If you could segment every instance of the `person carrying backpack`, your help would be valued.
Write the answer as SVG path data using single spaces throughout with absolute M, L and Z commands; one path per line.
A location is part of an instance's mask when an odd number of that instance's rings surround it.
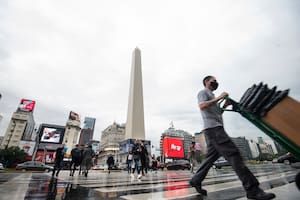
M 70 172 L 70 176 L 74 176 L 74 173 L 76 169 L 76 167 L 80 166 L 82 161 L 82 150 L 80 149 L 78 144 L 76 144 L 75 149 L 74 147 L 71 151 L 71 157 Z M 73 169 L 72 171 L 72 167 L 73 165 Z

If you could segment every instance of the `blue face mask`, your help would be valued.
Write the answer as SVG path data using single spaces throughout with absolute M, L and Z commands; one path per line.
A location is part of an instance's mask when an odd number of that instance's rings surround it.
M 217 81 L 213 81 L 209 83 L 211 84 L 209 85 L 214 89 L 212 90 L 216 90 L 218 87 L 218 82 Z

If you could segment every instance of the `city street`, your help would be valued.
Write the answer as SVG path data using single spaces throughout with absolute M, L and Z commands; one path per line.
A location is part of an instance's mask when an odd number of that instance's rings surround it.
M 188 170 L 150 172 L 140 180 L 130 177 L 126 171 L 115 171 L 109 174 L 101 170 L 91 170 L 87 178 L 81 175 L 79 177 L 77 171 L 74 177 L 70 177 L 68 171 L 62 171 L 57 179 L 55 178 L 51 179 L 51 173 L 18 172 L 10 173 L 6 172 L 0 173 L 0 189 L 1 199 L 19 200 L 20 199 L 78 199 L 82 200 L 105 199 L 116 199 L 141 200 L 151 199 L 155 200 L 160 199 L 206 199 L 210 200 L 223 199 L 246 199 L 245 194 L 237 177 L 230 167 L 225 167 L 221 169 L 212 169 L 203 183 L 203 187 L 208 190 L 208 196 L 204 198 L 197 194 L 194 188 L 190 187 L 188 182 L 192 175 Z M 289 165 L 279 164 L 265 164 L 263 165 L 253 165 L 249 167 L 261 183 L 261 187 L 265 190 L 276 193 L 277 199 L 299 199 L 300 193 L 293 182 L 298 169 Z

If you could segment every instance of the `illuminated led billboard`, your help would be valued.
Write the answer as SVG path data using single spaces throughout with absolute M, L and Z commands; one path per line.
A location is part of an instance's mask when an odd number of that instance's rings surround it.
M 35 101 L 31 100 L 23 99 L 21 99 L 21 101 L 18 107 L 18 110 L 29 112 L 32 112 L 34 109 L 35 105 Z
M 43 143 L 54 143 L 58 144 L 62 143 L 62 142 L 64 135 L 65 129 L 64 127 L 48 126 L 42 126 L 41 132 L 40 135 L 40 142 Z
M 184 153 L 183 140 L 180 138 L 164 138 L 163 141 L 163 149 L 164 157 L 167 158 L 184 158 Z

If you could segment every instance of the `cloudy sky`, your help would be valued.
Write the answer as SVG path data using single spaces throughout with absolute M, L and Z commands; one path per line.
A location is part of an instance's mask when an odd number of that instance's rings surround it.
M 0 136 L 4 134 L 11 116 L 22 98 L 36 100 L 34 117 L 37 124 L 44 123 L 65 124 L 70 110 L 77 112 L 83 118 L 87 116 L 97 118 L 94 139 L 100 139 L 101 131 L 114 122 L 121 123 L 126 122 L 132 51 L 137 47 L 141 49 L 144 95 L 146 138 L 152 140 L 156 146 L 162 132 L 167 129 L 172 120 L 176 129 L 182 129 L 192 133 L 199 132 L 202 127 L 202 120 L 198 109 L 196 95 L 202 87 L 202 78 L 208 74 L 215 75 L 220 84 L 217 95 L 224 91 L 228 92 L 233 99 L 239 100 L 245 90 L 253 84 L 263 81 L 271 87 L 277 85 L 279 89 L 290 89 L 290 96 L 300 101 L 299 75 L 300 71 L 300 0 L 275 0 L 223 1 L 205 0 L 185 1 L 171 0 L 165 1 L 159 0 L 145 1 L 141 0 L 79 1 L 71 0 L 49 1 L 41 0 L 32 1 L 2 0 L 0 6 L 0 92 L 2 96 L 0 103 L 0 114 L 4 117 L 0 123 Z M 237 113 L 224 113 L 225 127 L 231 137 L 244 136 L 251 138 L 266 136 Z

